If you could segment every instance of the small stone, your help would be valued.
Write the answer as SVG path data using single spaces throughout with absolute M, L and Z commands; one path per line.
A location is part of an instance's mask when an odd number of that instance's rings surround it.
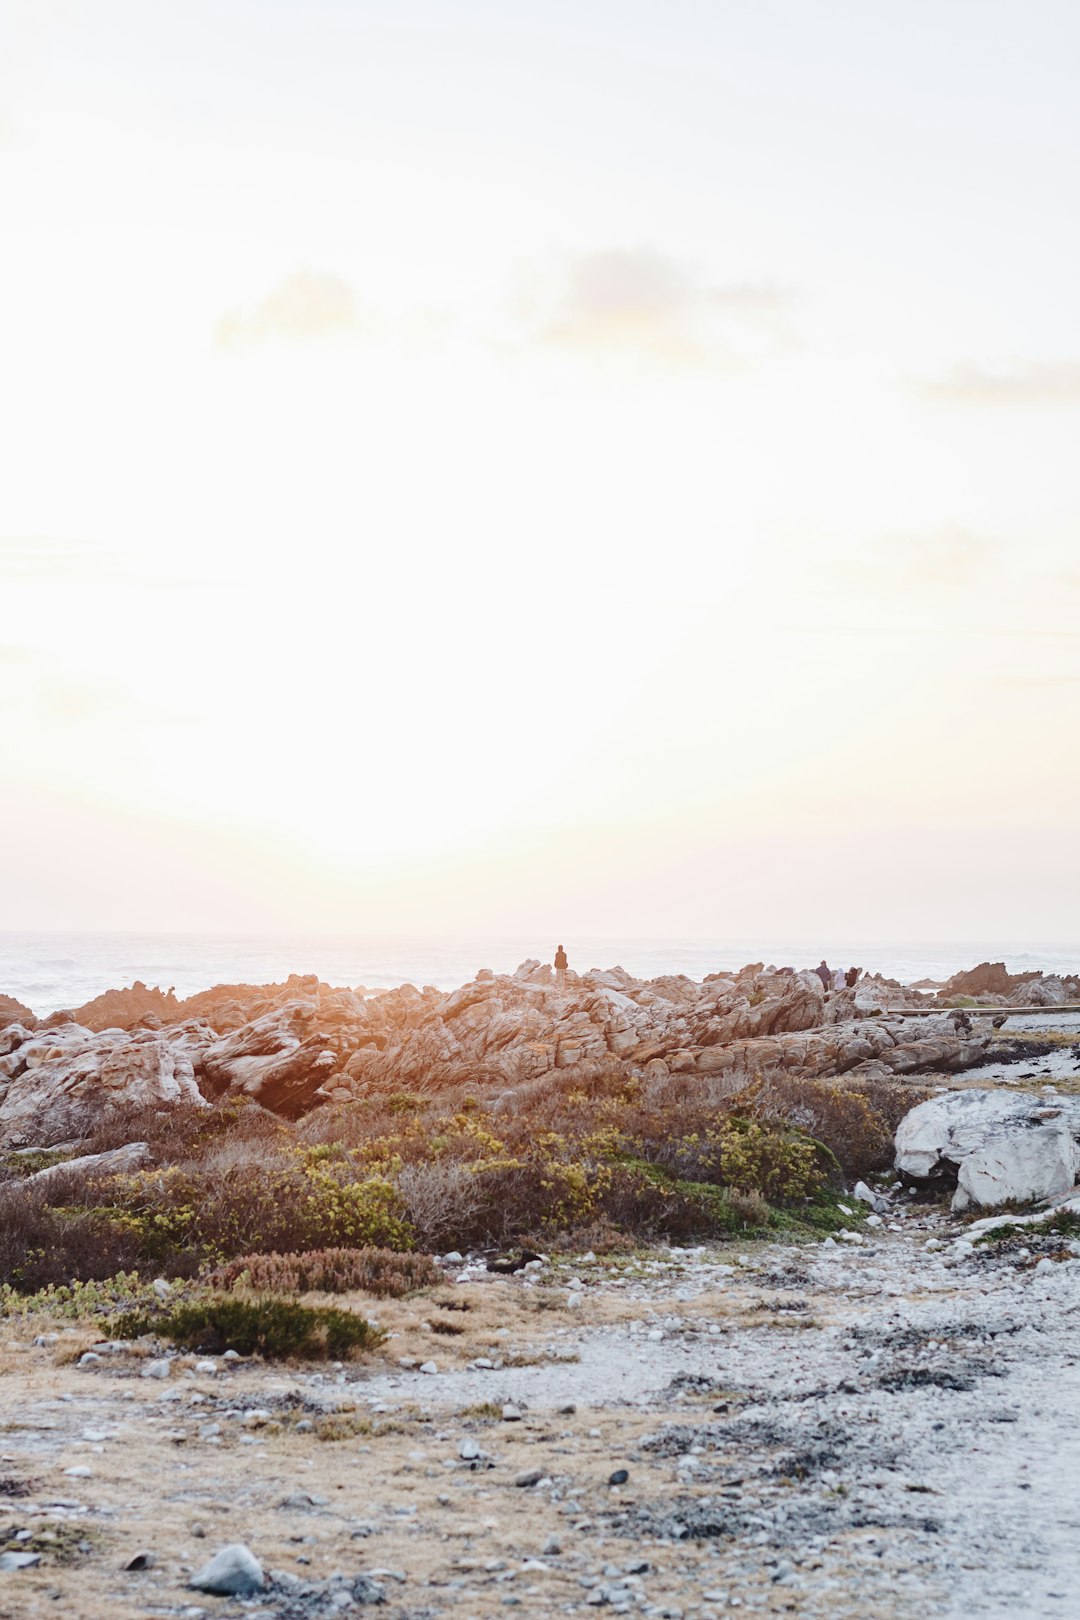
M 466 1438 L 459 1443 L 458 1452 L 459 1457 L 467 1461 L 479 1459 L 482 1454 L 481 1447 L 473 1438 Z
M 93 1477 L 93 1471 L 89 1466 L 83 1465 L 79 1465 L 64 1470 L 65 1476 L 75 1478 L 88 1478 Z
M 518 1474 L 514 1480 L 514 1486 L 521 1488 L 527 1488 L 537 1485 L 544 1476 L 541 1469 L 532 1469 Z
M 160 1277 L 153 1280 L 151 1284 L 152 1291 L 161 1299 L 167 1299 L 171 1293 L 171 1284 L 165 1279 Z
M 171 1362 L 168 1358 L 156 1358 L 145 1363 L 141 1370 L 140 1377 L 164 1380 L 170 1378 Z
M 232 1349 L 228 1349 L 224 1352 L 223 1359 L 229 1361 L 238 1361 L 242 1359 L 238 1352 Z
M 260 1563 L 244 1544 L 237 1543 L 224 1546 L 196 1575 L 192 1576 L 188 1584 L 193 1589 L 224 1596 L 248 1596 L 260 1590 L 263 1585 L 263 1573 Z
M 195 1363 L 194 1371 L 197 1375 L 204 1376 L 211 1376 L 216 1374 L 218 1370 L 216 1362 L 208 1359 L 202 1359 Z
M 430 1375 L 437 1374 L 439 1370 L 438 1365 L 435 1361 L 426 1361 L 420 1365 L 419 1369 L 420 1373 Z
M 522 1412 L 515 1404 L 508 1402 L 502 1406 L 502 1420 L 508 1422 L 517 1422 L 522 1420 Z
M 879 1214 L 872 1214 L 866 1217 L 866 1226 L 870 1228 L 876 1228 L 880 1227 L 884 1224 L 883 1219 Z
M 542 1547 L 542 1553 L 546 1556 L 556 1556 L 562 1553 L 562 1544 L 560 1538 L 553 1534 L 548 1536 Z
M 139 1571 L 151 1569 L 156 1566 L 156 1556 L 153 1551 L 145 1550 L 136 1553 L 123 1565 L 124 1571 Z
M 41 1563 L 41 1555 L 34 1553 L 4 1552 L 0 1557 L 0 1571 L 10 1571 L 33 1567 Z
M 628 1470 L 623 1467 L 614 1471 L 609 1477 L 608 1482 L 609 1486 L 618 1486 L 626 1483 L 629 1477 Z

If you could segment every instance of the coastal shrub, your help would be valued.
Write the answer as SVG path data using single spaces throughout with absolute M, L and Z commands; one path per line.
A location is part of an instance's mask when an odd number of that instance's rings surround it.
M 893 1162 L 895 1129 L 906 1113 L 931 1093 L 899 1080 L 801 1080 L 790 1077 L 776 1077 L 763 1088 L 754 1105 L 764 1117 L 795 1126 L 817 1140 L 834 1155 L 845 1176 L 851 1179 L 889 1169 Z
M 279 1298 L 240 1299 L 234 1296 L 216 1296 L 185 1302 L 168 1311 L 128 1313 L 115 1319 L 115 1336 L 132 1339 L 150 1334 L 169 1340 L 186 1349 L 217 1354 L 232 1349 L 243 1355 L 259 1354 L 271 1360 L 291 1356 L 317 1356 L 340 1359 L 356 1351 L 375 1347 L 385 1338 L 383 1331 L 357 1315 L 332 1307 L 313 1308 Z
M 101 1280 L 138 1267 L 140 1256 L 140 1235 L 135 1226 L 114 1211 L 87 1207 L 64 1208 L 63 1199 L 69 1187 L 76 1194 L 86 1186 L 83 1178 L 58 1175 L 43 1185 L 19 1181 L 0 1186 L 0 1282 L 30 1293 L 52 1284 L 65 1284 L 75 1279 Z M 49 1203 L 55 1197 L 58 1208 Z
M 215 1287 L 230 1288 L 240 1285 L 261 1293 L 349 1292 L 362 1291 L 381 1297 L 398 1298 L 442 1282 L 442 1272 L 429 1255 L 404 1253 L 382 1248 L 367 1247 L 359 1249 L 325 1249 L 291 1254 L 271 1253 L 240 1256 L 213 1270 L 209 1280 Z
M 121 1273 L 102 1280 L 76 1281 L 69 1284 L 50 1284 L 32 1293 L 21 1292 L 8 1284 L 0 1285 L 0 1317 L 39 1315 L 68 1320 L 105 1320 L 122 1312 L 129 1312 L 137 1307 L 148 1308 L 160 1306 L 160 1300 L 150 1284 L 135 1272 Z

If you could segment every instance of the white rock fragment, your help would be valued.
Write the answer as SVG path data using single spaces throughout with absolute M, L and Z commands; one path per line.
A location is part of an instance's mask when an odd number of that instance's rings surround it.
M 223 1596 L 248 1596 L 262 1589 L 264 1577 L 260 1563 L 248 1548 L 240 1542 L 223 1547 L 188 1583 L 192 1589 Z

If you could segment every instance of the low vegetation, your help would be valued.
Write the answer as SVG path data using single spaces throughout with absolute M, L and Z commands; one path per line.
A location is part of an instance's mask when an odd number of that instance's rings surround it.
M 429 1253 L 522 1244 L 612 1252 L 659 1239 L 677 1241 L 838 1224 L 834 1195 L 843 1180 L 888 1167 L 895 1124 L 922 1094 L 903 1082 L 770 1079 L 729 1098 L 700 1075 L 642 1079 L 615 1065 L 599 1077 L 550 1076 L 503 1099 L 498 1092 L 453 1088 L 435 1096 L 398 1092 L 322 1108 L 294 1124 L 247 1101 L 156 1114 L 122 1109 L 98 1119 L 79 1152 L 94 1154 L 136 1139 L 148 1142 L 151 1168 L 106 1176 L 58 1167 L 38 1182 L 11 1168 L 0 1184 L 0 1283 L 6 1310 L 20 1297 L 131 1278 L 139 1289 L 153 1277 L 207 1281 L 222 1294 L 296 1295 L 313 1292 L 402 1295 L 436 1280 Z M 76 1308 L 75 1293 L 56 1304 Z
M 342 1359 L 357 1351 L 376 1347 L 384 1337 L 383 1331 L 358 1315 L 332 1307 L 310 1307 L 291 1300 L 276 1298 L 251 1299 L 211 1295 L 180 1303 L 166 1310 L 127 1313 L 116 1318 L 114 1330 L 118 1338 L 133 1339 L 152 1334 L 192 1351 L 219 1354 L 231 1349 L 242 1355 L 258 1354 L 270 1359 L 298 1356 Z

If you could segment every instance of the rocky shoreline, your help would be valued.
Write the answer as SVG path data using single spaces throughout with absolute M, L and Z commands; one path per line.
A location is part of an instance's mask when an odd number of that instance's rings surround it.
M 700 1075 L 719 1095 L 732 1094 L 752 1078 L 782 1073 L 812 1077 L 910 1075 L 964 1070 L 986 1059 L 1002 1017 L 952 1005 L 949 987 L 934 997 L 877 976 L 863 978 L 854 988 L 826 994 L 815 972 L 777 972 L 758 964 L 697 982 L 680 975 L 641 981 L 617 967 L 557 978 L 551 968 L 529 960 L 510 976 L 484 971 L 451 993 L 408 985 L 377 995 L 326 985 L 311 974 L 268 986 L 222 985 L 179 1002 L 169 993 L 136 985 L 42 1020 L 7 997 L 0 1007 L 0 1146 L 44 1146 L 78 1133 L 78 1118 L 106 1104 L 198 1105 L 226 1095 L 242 1095 L 293 1119 L 320 1105 L 403 1087 L 431 1091 L 465 1079 L 507 1093 L 557 1072 L 591 1073 L 616 1064 L 631 1075 Z M 966 983 L 989 983 L 1032 1005 L 1061 1005 L 1080 992 L 1074 980 L 1024 977 L 1010 988 L 992 974 L 958 976 Z

